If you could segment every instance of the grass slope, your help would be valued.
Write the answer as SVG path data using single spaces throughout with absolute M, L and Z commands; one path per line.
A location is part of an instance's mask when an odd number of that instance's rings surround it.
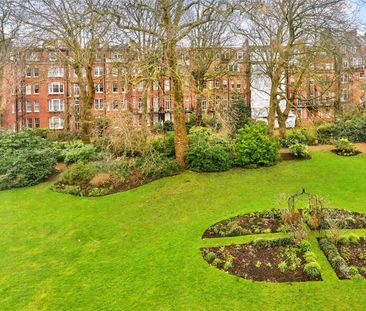
M 366 281 L 338 281 L 324 257 L 320 257 L 320 262 L 325 270 L 326 281 L 288 284 L 256 283 L 228 275 L 209 266 L 201 257 L 199 249 L 207 243 L 200 238 L 205 229 L 212 224 L 237 214 L 272 208 L 278 194 L 296 192 L 305 187 L 307 191 L 319 194 L 329 199 L 332 207 L 344 208 L 359 211 L 366 211 L 366 155 L 345 158 L 327 152 L 313 153 L 313 160 L 284 162 L 274 167 L 251 170 L 234 170 L 225 173 L 205 174 L 185 173 L 179 176 L 160 180 L 131 191 L 102 198 L 79 198 L 52 192 L 47 184 L 0 193 L 0 310 L 224 310 L 363 310 L 366 303 Z

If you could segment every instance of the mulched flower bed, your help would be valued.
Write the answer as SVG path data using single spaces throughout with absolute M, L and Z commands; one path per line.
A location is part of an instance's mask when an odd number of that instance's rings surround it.
M 263 247 L 254 243 L 233 245 L 217 248 L 207 248 L 202 250 L 202 254 L 207 261 L 212 265 L 218 268 L 226 271 L 230 274 L 254 281 L 279 282 L 294 282 L 317 281 L 322 281 L 321 276 L 309 276 L 304 271 L 304 267 L 306 263 L 303 255 L 298 248 L 293 245 L 279 246 Z M 285 263 L 288 268 L 281 271 L 280 267 Z M 215 253 L 215 259 L 212 260 L 212 253 Z
M 252 234 L 280 232 L 281 231 L 283 224 L 279 210 L 271 210 L 267 211 L 249 214 L 237 216 L 220 222 L 208 228 L 203 234 L 202 238 L 211 238 L 226 237 L 246 235 Z
M 330 229 L 331 225 L 335 226 L 340 229 L 359 229 L 366 228 L 366 213 L 361 213 L 339 209 L 323 209 L 322 212 L 324 216 L 324 220 L 320 222 L 320 229 Z
M 341 255 L 345 260 L 349 266 L 353 266 L 357 268 L 359 273 L 365 278 L 366 278 L 366 240 L 362 237 L 357 244 L 349 243 L 345 245 L 343 245 L 339 243 L 336 245 Z

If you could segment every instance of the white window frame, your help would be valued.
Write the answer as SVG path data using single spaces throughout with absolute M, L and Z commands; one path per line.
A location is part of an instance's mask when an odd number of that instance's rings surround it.
M 60 112 L 64 111 L 64 100 L 62 99 L 49 99 L 48 102 L 48 106 L 49 112 Z
M 104 103 L 103 99 L 95 99 L 95 110 L 99 110 L 99 111 L 104 109 Z
M 60 94 L 64 94 L 64 83 L 60 82 L 52 82 L 48 84 L 48 93 L 49 95 Z
M 49 128 L 52 129 L 56 130 L 63 129 L 64 127 L 64 119 L 58 116 L 54 116 L 49 118 Z
M 48 77 L 51 78 L 63 78 L 64 76 L 64 68 L 62 67 L 55 67 L 53 66 L 48 68 Z

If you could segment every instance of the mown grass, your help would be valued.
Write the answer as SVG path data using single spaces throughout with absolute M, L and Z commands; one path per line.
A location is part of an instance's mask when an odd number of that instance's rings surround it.
M 283 284 L 253 282 L 232 276 L 209 266 L 201 257 L 200 250 L 207 242 L 200 239 L 205 229 L 216 222 L 238 214 L 272 208 L 278 194 L 296 192 L 304 188 L 308 191 L 327 197 L 330 206 L 366 212 L 366 155 L 344 158 L 328 152 L 313 153 L 313 160 L 283 162 L 276 166 L 254 170 L 234 170 L 225 173 L 199 174 L 188 172 L 175 177 L 163 179 L 134 190 L 101 198 L 80 198 L 52 192 L 47 183 L 29 188 L 0 192 L 0 310 L 240 310 L 364 310 L 366 303 L 366 281 L 338 281 L 325 260 L 321 258 L 322 267 L 327 278 L 322 282 Z

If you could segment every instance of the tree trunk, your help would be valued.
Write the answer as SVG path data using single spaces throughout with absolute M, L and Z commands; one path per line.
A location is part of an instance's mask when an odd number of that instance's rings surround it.
M 196 83 L 197 92 L 196 111 L 196 116 L 195 125 L 198 126 L 202 126 L 202 94 L 203 84 L 203 80 L 198 80 Z
M 279 114 L 278 116 L 279 130 L 279 134 L 281 139 L 285 139 L 286 137 L 286 123 L 287 117 L 283 114 Z
M 188 139 L 186 129 L 186 123 L 184 106 L 183 95 L 183 88 L 181 79 L 179 77 L 179 73 L 177 56 L 176 51 L 176 45 L 171 41 L 167 48 L 167 55 L 169 63 L 169 68 L 171 72 L 173 83 L 174 105 L 173 109 L 174 121 L 175 143 L 175 150 L 177 163 L 182 167 L 186 166 L 185 158 L 185 154 L 188 148 Z
M 148 135 L 148 100 L 150 83 L 148 81 L 144 83 L 143 94 L 143 99 L 142 97 L 143 104 L 142 123 L 141 122 L 142 128 L 142 133 L 144 138 L 146 139 Z
M 82 96 L 83 103 L 82 116 L 81 129 L 82 127 L 82 141 L 85 143 L 90 143 L 91 139 L 92 129 L 92 109 L 94 105 L 95 95 L 95 87 L 92 72 L 92 67 L 88 68 L 86 73 L 87 77 L 87 84 L 88 90 L 86 90 L 86 84 L 83 85 Z M 81 79 L 83 79 L 81 70 L 80 69 Z

